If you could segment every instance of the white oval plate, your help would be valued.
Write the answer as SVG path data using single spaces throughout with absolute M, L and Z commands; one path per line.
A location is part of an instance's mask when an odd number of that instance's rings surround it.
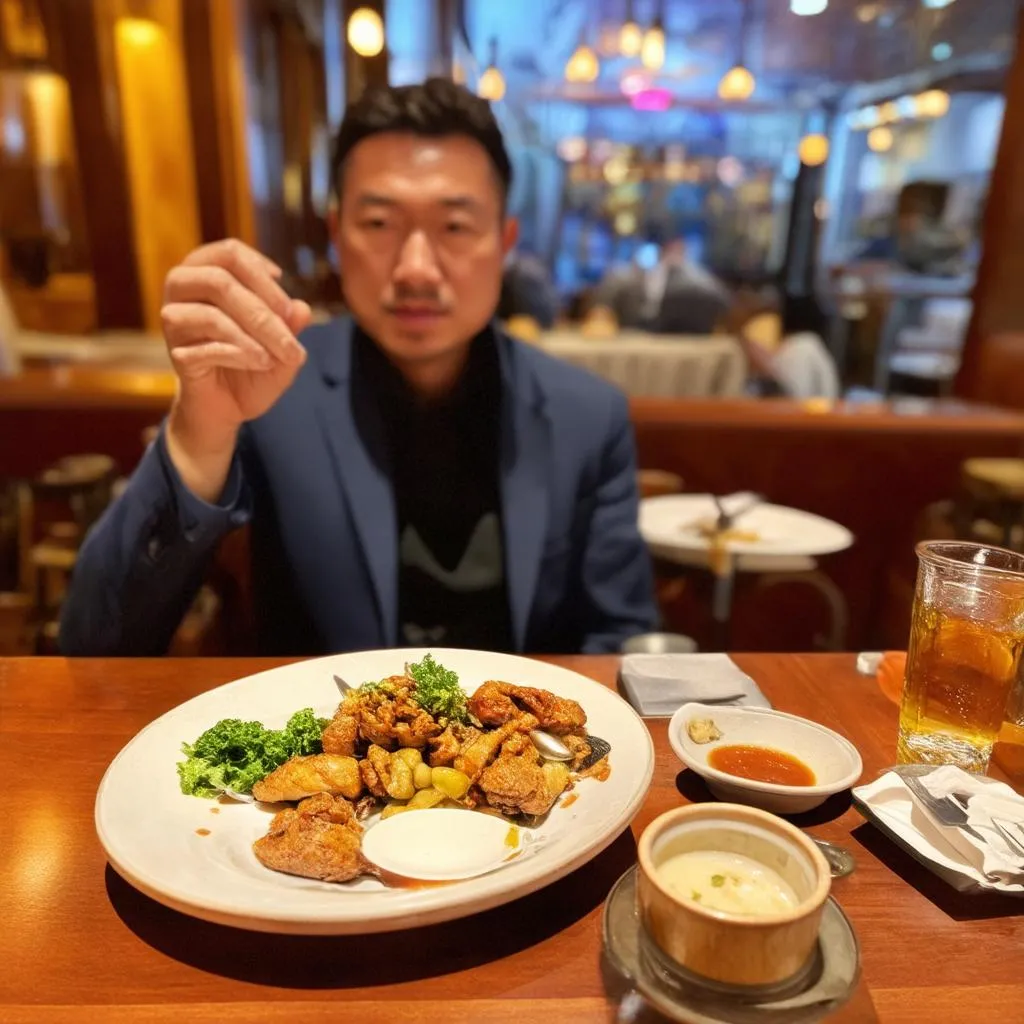
M 685 765 L 703 777 L 713 794 L 723 800 L 745 804 L 781 814 L 800 813 L 817 807 L 830 796 L 853 786 L 860 779 L 863 769 L 861 756 L 853 744 L 837 733 L 813 721 L 771 709 L 746 706 L 720 706 L 689 703 L 678 709 L 669 723 L 669 739 L 674 752 Z M 818 783 L 813 786 L 787 786 L 740 778 L 713 768 L 707 762 L 712 750 L 724 745 L 753 745 L 774 748 L 802 760 L 814 773 Z M 692 718 L 711 719 L 723 735 L 719 740 L 703 744 L 695 743 L 688 734 L 687 725 Z
M 180 705 L 141 730 L 114 759 L 100 784 L 94 809 L 97 832 L 111 865 L 132 885 L 167 906 L 205 920 L 260 931 L 301 934 L 349 934 L 388 931 L 454 919 L 509 902 L 561 878 L 603 851 L 629 824 L 645 798 L 653 775 L 654 755 L 650 734 L 634 710 L 612 690 L 566 669 L 520 657 L 463 650 L 432 649 L 437 661 L 456 672 L 468 693 L 490 678 L 543 688 L 579 702 L 588 715 L 587 730 L 611 743 L 611 772 L 607 781 L 580 780 L 570 807 L 555 806 L 541 827 L 532 831 L 527 853 L 489 875 L 428 889 L 387 888 L 372 878 L 339 885 L 286 875 L 263 867 L 252 852 L 252 842 L 266 831 L 272 807 L 201 799 L 181 794 L 176 769 L 183 741 L 191 742 L 218 720 L 229 717 L 257 720 L 269 727 L 282 727 L 293 712 L 309 705 L 321 716 L 331 716 L 340 700 L 331 675 L 337 674 L 353 685 L 399 673 L 406 662 L 420 660 L 427 650 L 374 651 L 332 656 L 277 668 L 215 688 Z
M 772 556 L 819 556 L 844 550 L 853 543 L 853 535 L 844 527 L 830 520 L 804 511 L 771 504 L 760 504 L 739 516 L 734 525 L 738 529 L 755 531 L 760 537 L 755 541 L 727 541 L 726 548 L 738 554 Z M 640 504 L 639 527 L 646 544 L 664 550 L 706 552 L 709 548 L 709 540 L 696 530 L 694 523 L 718 517 L 712 496 L 704 494 L 670 495 L 646 499 Z

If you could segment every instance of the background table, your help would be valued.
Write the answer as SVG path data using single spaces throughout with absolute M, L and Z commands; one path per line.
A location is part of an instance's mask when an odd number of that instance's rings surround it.
M 734 338 L 723 336 L 657 336 L 635 331 L 623 331 L 608 339 L 585 338 L 577 331 L 555 330 L 542 336 L 540 346 L 550 354 L 592 371 L 617 385 L 629 395 L 670 398 L 697 397 L 735 397 L 743 393 L 747 375 L 746 358 L 740 345 Z
M 654 816 L 691 799 L 707 799 L 702 783 L 682 772 L 668 745 L 665 720 L 649 721 L 656 748 L 655 776 L 648 799 L 630 831 L 585 867 L 535 895 L 467 920 L 398 935 L 332 939 L 267 936 L 205 924 L 161 907 L 129 887 L 108 867 L 92 826 L 95 791 L 108 762 L 138 729 L 182 701 L 212 686 L 280 663 L 256 660 L 22 660 L 0 661 L 0 748 L 4 753 L 6 804 L 0 854 L 0 1020 L 7 1024 L 245 1024 L 351 1020 L 459 1024 L 513 1020 L 522 1024 L 604 1024 L 612 1018 L 599 950 L 602 903 L 615 879 L 635 860 L 635 837 Z M 856 928 L 862 946 L 864 984 L 836 1021 L 981 1024 L 1024 1020 L 1024 902 L 961 897 L 892 845 L 851 807 L 846 795 L 795 821 L 816 835 L 849 845 L 858 859 L 856 874 L 837 882 L 833 891 Z M 894 759 L 896 712 L 872 680 L 855 673 L 853 655 L 736 655 L 778 708 L 807 715 L 849 736 L 861 750 L 868 779 Z M 613 658 L 551 659 L 613 686 L 618 660 Z

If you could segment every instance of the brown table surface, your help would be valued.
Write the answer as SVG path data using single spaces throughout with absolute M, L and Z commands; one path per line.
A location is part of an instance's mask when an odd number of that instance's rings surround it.
M 634 838 L 653 817 L 690 799 L 708 799 L 700 781 L 683 774 L 668 745 L 665 720 L 648 721 L 656 746 L 656 769 L 649 797 L 629 831 L 585 867 L 532 897 L 459 922 L 391 935 L 334 939 L 270 936 L 210 925 L 164 908 L 130 888 L 107 865 L 93 826 L 93 799 L 104 769 L 122 746 L 150 720 L 205 689 L 275 664 L 259 660 L 110 660 L 0 659 L 0 739 L 8 795 L 0 842 L 0 1020 L 6 1024 L 164 1022 L 422 1021 L 452 1024 L 504 1020 L 540 1024 L 616 1020 L 617 981 L 601 966 L 599 931 L 603 901 L 613 882 L 634 860 Z M 862 946 L 863 982 L 854 1000 L 833 1020 L 972 1024 L 1024 1020 L 1024 902 L 960 896 L 892 845 L 853 809 L 846 794 L 795 821 L 816 835 L 849 845 L 857 857 L 857 871 L 834 885 L 834 893 L 854 924 Z M 857 675 L 852 655 L 760 655 L 734 656 L 778 708 L 811 717 L 847 735 L 861 749 L 867 780 L 894 760 L 895 709 L 871 679 Z M 613 657 L 552 659 L 612 687 L 618 662 Z

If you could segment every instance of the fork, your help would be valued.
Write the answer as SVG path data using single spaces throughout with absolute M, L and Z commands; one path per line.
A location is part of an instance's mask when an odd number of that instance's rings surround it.
M 916 774 L 897 772 L 917 800 L 944 826 L 958 828 L 985 843 L 985 838 L 969 824 L 966 807 L 950 796 L 941 798 L 934 796 L 922 783 Z
M 1011 850 L 1020 856 L 1024 857 L 1024 842 L 1014 836 L 1011 829 L 1015 828 L 1024 835 L 1024 832 L 1018 824 L 1003 819 L 992 817 L 991 820 L 994 827 L 999 833 Z

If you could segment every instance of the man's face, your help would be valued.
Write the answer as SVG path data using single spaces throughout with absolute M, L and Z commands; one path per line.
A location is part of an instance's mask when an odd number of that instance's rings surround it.
M 355 319 L 399 368 L 422 369 L 429 363 L 448 364 L 462 359 L 470 341 L 492 319 L 499 300 L 504 256 L 515 241 L 515 223 L 504 216 L 502 192 L 496 173 L 484 148 L 467 136 L 428 138 L 398 132 L 373 135 L 354 146 L 342 170 L 340 207 L 334 233 L 341 266 L 345 300 Z

